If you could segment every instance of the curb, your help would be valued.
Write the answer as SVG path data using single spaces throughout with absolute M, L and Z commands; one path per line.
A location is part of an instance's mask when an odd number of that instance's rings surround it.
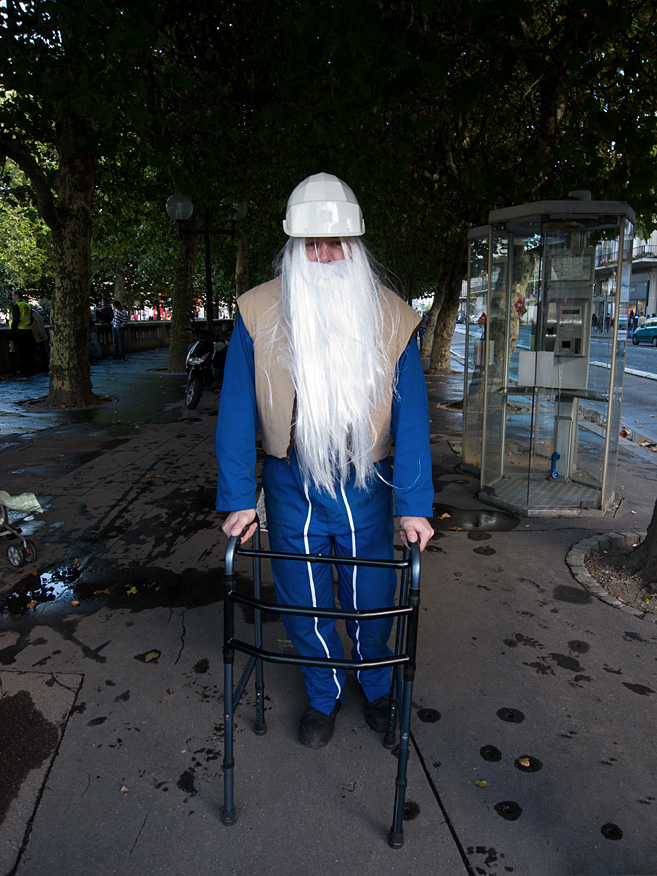
M 645 620 L 650 623 L 657 624 L 657 614 L 641 611 L 625 604 L 607 592 L 587 570 L 585 564 L 586 558 L 593 553 L 627 546 L 645 538 L 646 532 L 627 531 L 622 533 L 610 533 L 584 538 L 571 548 L 566 557 L 566 562 L 571 572 L 580 585 L 603 602 L 637 618 Z

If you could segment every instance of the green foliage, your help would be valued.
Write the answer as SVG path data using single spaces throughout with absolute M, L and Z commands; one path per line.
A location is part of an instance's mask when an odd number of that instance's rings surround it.
M 38 297 L 52 285 L 51 246 L 48 229 L 39 215 L 34 202 L 32 192 L 26 181 L 25 176 L 13 162 L 6 160 L 0 182 L 0 300 L 5 304 L 9 304 L 11 291 L 18 289 Z

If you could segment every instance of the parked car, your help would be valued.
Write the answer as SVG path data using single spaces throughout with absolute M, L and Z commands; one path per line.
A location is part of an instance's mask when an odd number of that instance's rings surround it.
M 643 325 L 637 327 L 632 336 L 632 343 L 637 346 L 640 343 L 649 343 L 656 347 L 657 347 L 657 317 L 651 317 L 645 321 Z

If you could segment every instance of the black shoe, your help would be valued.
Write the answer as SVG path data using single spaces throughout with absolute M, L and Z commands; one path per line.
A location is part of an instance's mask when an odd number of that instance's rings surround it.
M 310 706 L 305 710 L 301 717 L 299 729 L 299 739 L 302 744 L 313 749 L 320 748 L 326 745 L 333 736 L 336 717 L 340 708 L 340 701 L 338 700 L 330 715 L 326 715 Z
M 377 733 L 385 733 L 387 729 L 390 709 L 390 695 L 386 694 L 372 702 L 368 701 L 363 692 L 364 702 L 364 716 L 369 727 Z

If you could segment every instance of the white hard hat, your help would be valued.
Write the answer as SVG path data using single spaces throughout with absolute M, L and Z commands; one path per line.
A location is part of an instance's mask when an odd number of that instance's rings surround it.
M 359 204 L 351 188 L 336 176 L 326 173 L 318 173 L 307 178 L 294 189 L 288 201 L 286 218 L 283 222 L 284 230 L 289 237 L 342 237 L 359 236 L 365 233 L 365 226 Z

